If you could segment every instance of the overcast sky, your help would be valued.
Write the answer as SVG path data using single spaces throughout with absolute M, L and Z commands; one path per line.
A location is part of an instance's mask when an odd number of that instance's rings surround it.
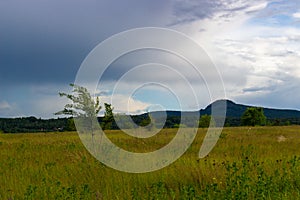
M 55 117 L 53 113 L 62 109 L 66 101 L 58 96 L 59 91 L 71 92 L 68 84 L 74 82 L 78 70 L 86 56 L 101 42 L 113 35 L 133 28 L 150 27 L 162 27 L 180 31 L 195 40 L 207 53 L 220 72 L 223 79 L 227 98 L 239 103 L 278 108 L 300 109 L 300 0 L 175 0 L 171 1 L 151 0 L 126 0 L 122 1 L 104 0 L 0 0 L 0 117 L 34 116 L 45 118 Z M 181 109 L 194 110 L 202 108 L 209 104 L 211 99 L 204 97 L 198 105 L 187 101 L 183 107 L 179 108 L 175 98 L 167 88 L 162 88 L 154 85 L 138 90 L 133 96 L 120 92 L 115 95 L 114 103 L 115 111 L 122 112 L 138 113 L 153 109 L 151 105 L 161 104 L 164 109 Z M 165 60 L 172 60 L 169 65 L 180 65 L 183 70 L 184 63 L 171 56 L 155 52 L 145 51 L 142 56 L 137 52 L 119 59 L 107 70 L 103 79 L 103 84 L 99 86 L 102 101 L 108 101 L 112 93 L 110 84 L 119 79 L 131 66 L 150 62 L 155 58 L 160 64 Z M 138 87 L 145 78 L 151 77 L 150 73 L 140 72 L 135 70 L 135 79 L 122 79 L 122 92 L 129 85 Z M 184 87 L 176 81 L 177 79 L 166 71 L 162 70 L 155 78 L 162 79 L 171 84 L 176 83 L 177 92 L 186 96 Z M 199 91 L 206 89 L 199 84 Z M 127 103 L 129 98 L 131 105 L 129 109 Z

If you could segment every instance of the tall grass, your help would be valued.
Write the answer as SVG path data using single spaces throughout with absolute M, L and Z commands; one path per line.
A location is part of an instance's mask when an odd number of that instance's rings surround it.
M 5 200 L 12 199 L 300 199 L 300 126 L 291 126 L 289 127 L 260 127 L 250 128 L 246 127 L 232 128 L 225 128 L 219 141 L 211 153 L 205 159 L 197 159 L 198 153 L 207 129 L 200 129 L 193 144 L 183 156 L 171 165 L 158 171 L 144 174 L 132 174 L 120 172 L 105 166 L 91 156 L 84 148 L 76 132 L 60 133 L 16 134 L 0 134 L 0 198 Z M 141 152 L 147 152 L 160 148 L 171 141 L 177 129 L 165 129 L 158 135 L 148 139 L 138 139 L 129 137 L 119 131 L 107 131 L 108 137 L 119 146 L 130 151 Z

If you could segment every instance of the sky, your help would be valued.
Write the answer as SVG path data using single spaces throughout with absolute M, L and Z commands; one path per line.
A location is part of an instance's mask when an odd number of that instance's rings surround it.
M 158 27 L 171 29 L 185 34 L 202 47 L 218 70 L 223 81 L 225 93 L 210 99 L 204 80 L 196 80 L 187 63 L 165 52 L 147 50 L 132 52 L 117 59 L 105 72 L 98 87 L 98 94 L 101 98 L 101 102 L 112 102 L 116 112 L 136 114 L 153 110 L 195 110 L 203 108 L 218 98 L 228 98 L 238 103 L 275 108 L 300 109 L 299 101 L 300 97 L 300 0 L 189 0 L 126 0 L 122 1 L 108 0 L 0 0 L 0 117 L 19 117 L 34 116 L 44 118 L 57 118 L 52 114 L 62 109 L 68 101 L 58 96 L 58 92 L 72 92 L 68 84 L 74 82 L 77 73 L 84 60 L 97 45 L 111 36 L 130 29 L 148 27 Z M 202 95 L 198 103 L 191 101 L 183 82 L 177 81 L 183 74 Z M 179 70 L 179 74 L 169 72 L 166 67 L 153 65 L 145 71 L 133 70 L 131 76 L 121 78 L 135 66 L 153 62 L 171 66 Z M 146 81 L 164 81 L 166 86 L 152 84 L 142 85 Z M 184 96 L 185 100 L 179 103 L 175 96 Z M 112 90 L 117 82 L 120 86 L 118 91 Z M 134 92 L 128 93 L 129 88 L 137 88 Z M 176 90 L 171 89 L 168 85 L 174 86 Z

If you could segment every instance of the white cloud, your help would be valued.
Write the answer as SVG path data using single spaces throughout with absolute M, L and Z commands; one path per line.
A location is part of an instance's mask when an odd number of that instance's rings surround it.
M 9 103 L 5 101 L 1 101 L 0 104 L 0 110 L 5 110 L 13 108 L 12 107 Z
M 253 5 L 246 9 L 246 12 L 254 12 L 259 11 L 267 7 L 268 3 L 269 2 L 262 2 L 260 3 L 259 3 L 255 5 Z
M 59 97 L 58 95 L 37 95 L 38 97 L 30 102 L 27 103 L 30 104 L 31 111 L 26 111 L 26 113 L 29 113 L 25 115 L 32 115 L 44 118 L 51 118 L 55 117 L 54 113 L 60 111 L 64 109 L 64 107 L 67 103 L 71 103 L 68 99 Z M 61 116 L 55 116 L 58 117 L 63 117 Z
M 147 112 L 147 109 L 151 104 L 140 101 L 135 99 L 130 96 L 120 94 L 116 94 L 112 96 L 100 96 L 100 99 L 102 103 L 111 103 L 114 108 L 114 112 L 117 113 L 135 114 L 139 114 Z M 103 109 L 101 113 L 105 112 L 104 111 Z
M 17 117 L 21 116 L 21 112 L 18 105 L 14 102 L 8 102 L 4 100 L 0 101 L 0 117 Z
M 293 17 L 298 19 L 299 17 L 300 19 L 300 12 L 296 12 L 298 13 L 295 13 L 294 12 Z

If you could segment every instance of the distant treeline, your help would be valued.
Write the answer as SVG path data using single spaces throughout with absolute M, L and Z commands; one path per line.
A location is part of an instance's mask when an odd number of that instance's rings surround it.
M 39 132 L 66 131 L 75 131 L 75 126 L 72 118 L 43 119 L 34 117 L 23 117 L 21 118 L 0 118 L 0 132 L 7 133 L 16 133 Z M 163 125 L 164 128 L 178 128 L 179 126 L 190 127 L 194 125 L 194 123 L 190 123 L 181 124 L 181 115 L 172 115 L 167 117 L 166 121 L 162 120 L 161 123 L 165 123 Z M 272 119 L 267 119 L 267 125 L 270 126 L 299 125 L 300 125 L 300 118 L 274 118 Z M 139 115 L 131 116 L 133 122 L 140 126 L 146 126 L 151 122 L 150 118 L 148 114 Z M 224 126 L 228 127 L 237 126 L 241 126 L 241 118 L 235 117 L 227 117 Z M 119 129 L 115 121 L 112 121 L 110 129 L 116 130 Z M 192 116 L 191 116 L 189 120 L 184 120 L 187 122 L 195 122 L 195 120 L 199 120 Z M 100 125 L 102 125 L 103 119 L 104 118 L 100 117 L 98 119 Z
M 71 118 L 44 119 L 38 118 L 31 116 L 32 117 L 9 118 L 0 118 L 0 132 L 7 133 L 17 133 L 42 132 L 63 131 L 74 131 L 76 130 L 73 119 Z M 148 125 L 150 122 L 149 116 L 144 114 L 145 115 L 133 116 L 131 118 L 137 125 L 144 126 Z M 176 117 L 170 117 L 166 122 L 166 127 L 171 128 L 174 124 L 178 124 L 180 122 L 180 118 Z M 119 129 L 115 121 L 112 121 L 110 129 Z M 98 120 L 100 125 L 102 125 L 103 117 L 99 117 Z
M 40 132 L 66 131 L 74 131 L 76 130 L 73 119 L 71 118 L 44 119 L 38 118 L 31 116 L 32 117 L 10 118 L 0 118 L 0 132 L 7 133 L 19 133 Z M 133 122 L 139 126 L 146 126 L 151 122 L 150 118 L 148 114 L 141 114 L 143 115 L 131 116 Z M 164 126 L 166 128 L 172 128 L 177 126 L 180 122 L 180 117 L 176 116 L 168 117 Z M 117 130 L 119 128 L 115 121 L 112 122 L 110 129 Z M 98 121 L 102 127 L 103 117 L 98 117 Z
M 44 132 L 57 131 L 62 130 L 67 127 L 68 123 L 68 118 L 48 119 L 42 119 L 31 116 L 32 117 L 12 118 L 0 118 L 0 131 L 4 132 L 5 133 L 17 133 L 36 132 Z
M 269 126 L 279 126 L 296 125 L 300 125 L 300 118 L 267 118 L 267 122 L 266 125 Z M 242 126 L 241 118 L 235 117 L 227 117 L 225 121 L 225 125 L 223 126 L 230 127 Z

